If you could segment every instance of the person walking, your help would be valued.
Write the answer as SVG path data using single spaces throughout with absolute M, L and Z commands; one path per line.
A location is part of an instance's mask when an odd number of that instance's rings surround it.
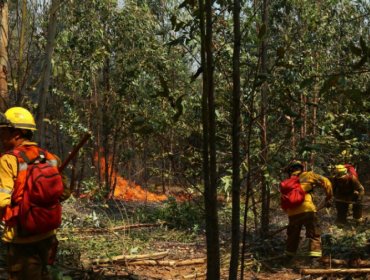
M 0 116 L 0 138 L 2 147 L 2 154 L 0 158 L 0 211 L 2 219 L 5 223 L 2 240 L 7 246 L 7 260 L 9 279 L 14 280 L 26 280 L 37 279 L 48 280 L 52 278 L 46 266 L 53 263 L 56 253 L 58 242 L 55 229 L 49 227 L 52 225 L 38 223 L 34 225 L 41 215 L 37 216 L 28 215 L 35 219 L 31 221 L 20 220 L 26 204 L 27 200 L 25 196 L 26 190 L 25 185 L 30 184 L 29 165 L 36 165 L 36 157 L 38 162 L 46 162 L 44 166 L 55 171 L 54 181 L 49 181 L 55 183 L 52 187 L 58 183 L 60 195 L 60 201 L 67 199 L 70 194 L 67 188 L 64 188 L 62 179 L 57 168 L 60 163 L 59 158 L 49 152 L 38 147 L 37 143 L 32 142 L 33 132 L 37 129 L 33 116 L 27 109 L 20 107 L 12 107 Z M 59 215 L 43 218 L 46 220 L 54 218 L 51 222 L 61 223 L 61 205 L 56 205 L 51 211 L 55 211 Z M 28 226 L 32 225 L 35 227 L 27 232 L 23 227 L 24 222 Z M 32 177 L 32 180 L 37 180 Z
M 286 248 L 285 252 L 286 260 L 289 261 L 296 255 L 299 244 L 302 227 L 304 226 L 306 230 L 306 237 L 308 240 L 309 251 L 307 253 L 311 260 L 322 256 L 321 241 L 321 234 L 317 216 L 317 208 L 314 203 L 313 198 L 313 192 L 316 187 L 322 187 L 325 191 L 327 205 L 332 200 L 332 186 L 330 181 L 325 177 L 311 171 L 307 173 L 304 169 L 304 165 L 299 161 L 292 161 L 285 170 L 288 175 L 290 180 L 296 181 L 296 185 L 303 193 L 302 201 L 297 205 L 283 207 L 284 211 L 288 214 L 289 222 L 287 232 Z
M 357 173 L 348 168 L 349 165 L 340 164 L 342 165 L 336 165 L 334 169 L 334 173 L 332 178 L 330 178 L 334 190 L 335 204 L 337 212 L 336 221 L 338 225 L 346 224 L 350 205 L 352 205 L 352 215 L 355 222 L 359 223 L 363 220 L 363 216 L 362 209 L 363 211 L 362 199 L 365 193 L 365 189 L 360 182 L 357 176 Z

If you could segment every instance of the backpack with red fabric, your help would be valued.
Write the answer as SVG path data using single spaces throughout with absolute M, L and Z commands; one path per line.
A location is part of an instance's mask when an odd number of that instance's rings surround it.
M 299 176 L 294 175 L 289 178 L 284 180 L 280 183 L 281 203 L 281 208 L 284 210 L 295 208 L 302 204 L 304 201 L 306 193 L 301 186 L 299 179 Z
M 358 178 L 358 174 L 354 166 L 350 164 L 344 164 L 345 168 L 346 167 L 348 174 L 349 174 L 357 178 Z
M 4 217 L 5 224 L 9 226 L 17 226 L 19 236 L 27 236 L 40 234 L 48 232 L 57 228 L 61 225 L 62 213 L 62 207 L 60 203 L 60 198 L 63 193 L 64 189 L 62 178 L 57 166 L 57 160 L 52 154 L 36 146 L 20 146 L 8 153 L 17 157 L 18 163 L 18 175 L 14 187 L 11 199 L 11 205 L 7 207 Z

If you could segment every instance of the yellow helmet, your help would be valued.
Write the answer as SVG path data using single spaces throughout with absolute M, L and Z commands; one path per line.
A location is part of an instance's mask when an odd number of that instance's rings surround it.
M 7 110 L 4 114 L 5 120 L 0 122 L 0 127 L 12 127 L 21 129 L 32 130 L 36 130 L 36 126 L 35 121 L 33 116 L 27 109 L 20 107 L 12 107 Z
M 342 176 L 346 175 L 348 171 L 347 172 L 347 168 L 343 165 L 335 165 L 335 167 L 334 171 L 337 176 Z

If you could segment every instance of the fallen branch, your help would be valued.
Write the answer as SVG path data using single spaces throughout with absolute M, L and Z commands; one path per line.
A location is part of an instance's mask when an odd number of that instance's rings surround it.
M 154 266 L 173 266 L 175 265 L 175 261 L 166 260 L 166 261 L 147 260 L 146 260 L 141 260 L 143 261 L 137 261 L 129 262 L 129 265 L 137 265 Z
M 163 258 L 168 255 L 169 251 L 164 251 L 166 252 L 161 252 L 149 254 L 137 255 L 124 255 L 114 256 L 107 258 L 98 258 L 90 260 L 88 259 L 82 260 L 82 263 L 87 264 L 101 264 L 115 262 L 124 262 L 140 260 L 149 259 L 158 259 Z
M 197 259 L 193 259 L 180 261 L 177 262 L 176 266 L 183 266 L 197 264 L 204 264 L 206 260 L 205 258 L 201 258 Z
M 347 268 L 339 268 L 335 269 L 331 268 L 332 269 L 303 269 L 299 272 L 301 272 L 301 274 L 309 275 L 328 274 L 357 274 L 370 273 L 370 268 L 355 268 L 351 269 Z
M 205 258 L 198 258 L 200 259 L 180 260 L 145 260 L 139 261 L 129 262 L 129 265 L 138 265 L 157 266 L 183 266 L 200 264 L 204 264 L 205 262 Z
M 167 223 L 162 222 L 161 223 L 145 224 L 139 224 L 127 225 L 114 227 L 109 229 L 111 231 L 125 230 L 137 228 L 142 228 L 155 227 L 159 227 L 164 225 Z
M 92 233 L 107 232 L 111 232 L 123 230 L 127 230 L 131 229 L 142 228 L 159 227 L 165 225 L 165 224 L 163 221 L 162 223 L 142 224 L 136 224 L 119 226 L 111 228 L 74 228 L 72 231 L 72 232 L 77 233 Z

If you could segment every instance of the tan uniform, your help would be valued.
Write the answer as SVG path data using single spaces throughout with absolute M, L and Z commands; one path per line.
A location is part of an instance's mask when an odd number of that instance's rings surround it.
M 334 189 L 335 203 L 337 211 L 337 223 L 346 223 L 348 214 L 349 206 L 352 204 L 353 219 L 357 220 L 361 220 L 362 216 L 362 198 L 365 192 L 364 188 L 356 177 L 352 175 L 348 174 L 340 177 L 335 177 L 331 179 L 332 184 Z

